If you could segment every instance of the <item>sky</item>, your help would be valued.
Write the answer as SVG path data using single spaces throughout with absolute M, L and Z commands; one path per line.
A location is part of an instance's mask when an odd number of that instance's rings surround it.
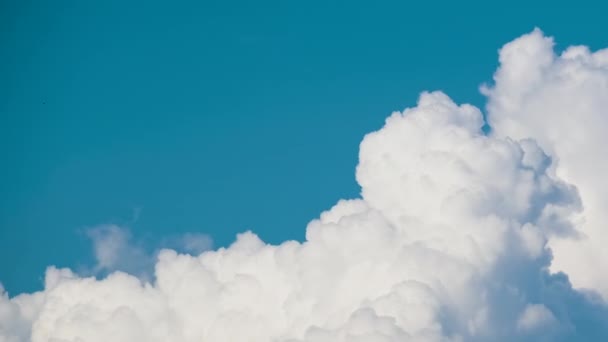
M 340 200 L 362 197 L 369 206 L 379 208 L 386 220 L 395 224 L 401 201 L 416 209 L 418 204 L 394 195 L 381 179 L 391 179 L 389 168 L 364 149 L 381 150 L 395 142 L 387 116 L 410 107 L 433 113 L 424 103 L 438 103 L 465 122 L 479 123 L 467 109 L 454 109 L 451 103 L 469 103 L 481 109 L 480 116 L 495 115 L 496 139 L 533 137 L 554 161 L 561 155 L 564 166 L 594 163 L 576 158 L 536 121 L 519 118 L 526 130 L 509 122 L 515 103 L 518 113 L 533 113 L 552 101 L 545 93 L 535 93 L 540 103 L 524 102 L 511 91 L 525 86 L 508 77 L 491 77 L 501 68 L 529 74 L 507 63 L 497 54 L 503 45 L 538 28 L 556 40 L 553 48 L 558 54 L 570 45 L 584 44 L 594 51 L 608 46 L 604 14 L 597 4 L 578 2 L 575 7 L 548 2 L 529 5 L 515 1 L 501 7 L 487 2 L 384 2 L 380 4 L 347 1 L 297 2 L 135 2 L 22 1 L 0 4 L 0 155 L 0 282 L 9 295 L 38 291 L 70 277 L 60 271 L 44 272 L 49 265 L 71 268 L 76 274 L 105 276 L 120 268 L 145 280 L 162 277 L 155 262 L 163 246 L 192 254 L 233 244 L 237 234 L 252 230 L 263 242 L 277 246 L 287 240 L 311 241 L 316 238 L 309 223 Z M 556 252 L 553 271 L 566 271 L 576 286 L 607 293 L 600 280 L 577 272 L 577 262 L 589 263 L 585 256 Z M 550 303 L 524 305 L 517 327 L 548 325 L 563 318 Z M 557 168 L 557 176 L 577 186 L 594 211 L 604 203 L 584 194 L 597 183 L 579 183 L 588 170 L 571 167 Z M 570 208 L 577 196 L 555 179 L 555 192 L 540 201 Z M 363 210 L 357 204 L 340 206 L 325 216 L 347 216 Z M 545 237 L 555 252 L 572 247 L 548 233 Z M 363 137 L 383 127 L 387 145 Z M 257 238 L 240 235 L 245 250 L 257 244 Z M 442 333 L 458 331 L 459 322 L 443 323 Z M 593 106 L 604 93 L 599 90 L 584 98 Z M 449 96 L 449 101 L 434 93 L 419 98 L 421 92 L 438 90 Z M 497 85 L 484 96 L 479 87 L 494 81 Z M 550 171 L 523 163 L 541 177 Z M 433 192 L 405 182 L 407 191 Z M 439 131 L 445 121 L 428 114 Z M 578 146 L 593 150 L 600 138 Z M 476 145 L 472 159 L 489 151 Z M 547 266 L 546 254 L 537 251 L 540 264 Z M 532 220 L 537 227 L 548 223 L 545 217 Z M 417 167 L 396 157 L 398 166 Z M 524 221 L 517 209 L 507 214 Z M 567 298 L 580 298 L 571 288 Z M 179 257 L 164 255 L 167 264 Z M 329 218 L 319 224 L 334 224 Z M 560 127 L 569 127 L 565 118 Z
M 604 18 L 596 6 L 552 6 L 550 11 L 543 5 L 497 7 L 486 2 L 454 3 L 397 2 L 374 5 L 347 1 L 309 2 L 181 2 L 172 6 L 164 2 L 129 3 L 110 1 L 100 4 L 78 1 L 20 1 L 1 4 L 0 100 L 0 147 L 3 156 L 0 198 L 0 279 L 11 293 L 41 288 L 41 276 L 48 263 L 77 268 L 91 262 L 91 245 L 82 230 L 107 222 L 128 225 L 137 238 L 154 241 L 173 233 L 198 232 L 209 234 L 217 247 L 230 243 L 237 233 L 252 228 L 266 241 L 275 243 L 288 239 L 303 240 L 303 226 L 339 198 L 354 197 L 360 190 L 354 179 L 358 143 L 366 132 L 380 127 L 386 114 L 410 106 L 422 90 L 443 90 L 459 101 L 482 105 L 483 100 L 477 89 L 494 72 L 498 47 L 537 26 L 558 38 L 558 47 L 583 43 L 595 49 L 607 45 Z M 19 268 L 10 264 L 19 258 Z

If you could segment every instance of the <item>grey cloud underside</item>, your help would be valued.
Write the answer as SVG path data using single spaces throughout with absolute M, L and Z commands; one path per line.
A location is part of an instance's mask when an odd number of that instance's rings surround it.
M 458 105 L 442 92 L 422 93 L 416 107 L 393 113 L 379 131 L 368 134 L 361 143 L 356 177 L 362 189 L 360 199 L 342 200 L 306 227 L 306 242 L 288 241 L 276 246 L 263 243 L 251 231 L 240 235 L 232 246 L 194 256 L 165 249 L 159 253 L 152 282 L 146 282 L 126 273 L 116 272 L 101 280 L 79 276 L 66 269 L 48 268 L 44 292 L 0 298 L 0 342 L 153 341 L 195 342 L 266 341 L 314 342 L 331 341 L 519 341 L 602 340 L 608 338 L 607 273 L 608 257 L 603 247 L 608 240 L 603 210 L 608 204 L 608 192 L 602 177 L 608 166 L 602 147 L 608 145 L 608 51 L 591 52 L 582 47 L 571 48 L 559 56 L 554 53 L 551 40 L 537 30 L 504 46 L 494 85 L 483 88 L 488 97 L 488 115 L 493 132 L 484 135 L 481 110 L 469 105 Z M 584 265 L 576 268 L 571 260 Z M 105 260 L 113 260 L 111 251 Z

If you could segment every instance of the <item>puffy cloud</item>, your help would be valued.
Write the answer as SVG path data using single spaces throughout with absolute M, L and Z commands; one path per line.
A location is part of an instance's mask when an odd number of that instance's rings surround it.
M 550 310 L 542 304 L 530 304 L 525 308 L 517 322 L 517 328 L 521 330 L 528 331 L 532 331 L 548 327 L 556 322 L 555 318 Z
M 161 250 L 154 266 L 154 280 L 147 281 L 117 270 L 101 280 L 76 275 L 67 269 L 48 268 L 44 291 L 9 298 L 5 293 L 0 298 L 0 341 L 60 342 L 95 341 L 278 341 L 289 342 L 360 341 L 522 341 L 583 339 L 594 340 L 608 337 L 608 306 L 594 293 L 575 291 L 564 273 L 549 273 L 553 251 L 546 246 L 558 239 L 577 239 L 582 226 L 577 217 L 587 214 L 586 194 L 574 179 L 561 176 L 562 161 L 551 143 L 525 134 L 513 135 L 501 132 L 498 127 L 492 135 L 482 133 L 483 120 L 480 110 L 470 105 L 458 105 L 442 92 L 422 93 L 416 107 L 393 113 L 379 131 L 368 134 L 361 143 L 356 177 L 361 187 L 361 199 L 342 200 L 307 225 L 305 242 L 288 241 L 278 245 L 267 245 L 251 232 L 242 233 L 231 246 L 193 256 L 170 249 Z M 504 47 L 495 86 L 488 90 L 492 120 L 509 114 L 499 114 L 502 107 L 515 111 L 523 104 L 501 95 L 502 78 L 523 92 L 527 77 L 542 81 L 544 73 L 535 71 L 553 64 L 553 57 L 543 57 L 543 46 L 517 47 L 519 40 Z M 119 230 L 103 236 L 96 250 L 100 264 L 114 265 L 115 246 L 127 241 Z M 523 38 L 550 45 L 537 31 Z M 500 76 L 507 64 L 520 69 L 512 75 Z M 522 102 L 529 95 L 513 95 Z M 543 112 L 549 122 L 551 113 Z
M 549 244 L 554 254 L 551 270 L 566 272 L 575 286 L 600 291 L 604 298 L 608 298 L 608 217 L 608 182 L 604 179 L 608 173 L 608 155 L 606 151 L 608 144 L 608 49 L 592 52 L 585 46 L 572 46 L 557 54 L 553 51 L 554 40 L 544 36 L 538 29 L 506 45 L 500 51 L 500 66 L 494 77 L 495 85 L 484 90 L 488 97 L 488 116 L 495 137 L 532 138 L 555 160 L 553 164 L 554 172 L 558 177 L 577 186 L 585 210 L 576 219 L 576 236 L 559 234 L 551 237 Z
M 128 230 L 115 225 L 102 225 L 87 230 L 87 235 L 93 243 L 93 249 L 96 261 L 94 272 L 110 272 L 120 270 L 134 272 L 141 272 L 147 269 L 154 264 L 154 259 L 148 256 L 142 245 L 133 243 L 131 234 Z
M 131 232 L 128 228 L 112 224 L 107 224 L 86 229 L 86 234 L 92 240 L 96 264 L 93 269 L 85 273 L 105 275 L 115 271 L 123 271 L 136 276 L 145 281 L 149 281 L 153 279 L 154 268 L 160 249 L 150 250 L 145 241 L 134 239 Z M 165 238 L 158 244 L 164 248 L 170 248 L 183 253 L 198 255 L 212 248 L 213 241 L 209 236 L 199 233 L 188 233 L 180 235 L 174 235 Z

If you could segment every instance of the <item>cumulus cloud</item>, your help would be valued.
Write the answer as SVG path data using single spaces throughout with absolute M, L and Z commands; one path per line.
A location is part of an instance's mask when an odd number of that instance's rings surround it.
M 131 233 L 127 230 L 116 225 L 101 225 L 87 230 L 87 236 L 91 239 L 96 262 L 93 272 L 110 272 L 118 270 L 129 272 L 143 272 L 154 264 L 155 260 L 145 252 L 143 246 L 132 241 Z
M 581 109 L 601 111 L 607 93 L 601 91 L 605 52 L 592 54 L 583 48 L 570 49 L 559 58 L 554 56 L 550 39 L 536 31 L 506 45 L 501 51 L 501 63 L 493 86 L 485 88 L 489 98 L 488 112 L 494 129 L 490 135 L 484 133 L 482 111 L 470 105 L 458 105 L 442 92 L 423 93 L 416 106 L 391 115 L 381 130 L 368 134 L 361 143 L 356 176 L 361 188 L 361 199 L 342 200 L 307 225 L 305 242 L 287 241 L 279 245 L 268 245 L 251 232 L 240 234 L 230 247 L 189 256 L 170 249 L 160 251 L 154 267 L 154 280 L 146 281 L 118 270 L 99 280 L 52 267 L 47 270 L 44 291 L 10 297 L 4 292 L 0 298 L 0 341 L 48 342 L 105 341 L 249 341 L 318 342 L 331 341 L 478 341 L 599 340 L 608 337 L 608 305 L 595 291 L 605 294 L 601 282 L 583 282 L 560 261 L 583 251 L 564 255 L 558 242 L 569 241 L 575 249 L 593 247 L 587 240 L 595 230 L 585 226 L 594 222 L 588 195 L 603 204 L 601 179 L 590 177 L 579 186 L 576 170 L 598 176 L 605 160 L 568 166 L 568 157 L 561 157 L 561 144 L 525 120 L 537 120 L 549 133 L 561 128 L 553 108 L 571 114 L 564 122 L 576 121 L 584 134 L 584 125 L 601 123 L 600 111 L 576 119 Z M 124 244 L 125 236 L 110 233 L 109 245 L 96 252 L 101 265 L 114 265 L 114 246 Z M 585 292 L 573 289 L 567 276 L 587 288 Z M 598 250 L 593 260 L 598 266 L 608 262 Z M 600 147 L 592 144 L 578 146 L 593 149 L 598 160 Z M 606 272 L 596 268 L 592 279 L 606 277 Z M 564 66 L 571 60 L 579 61 L 574 66 Z M 601 233 L 593 238 L 607 241 Z M 593 182 L 600 182 L 595 189 L 589 190 Z M 601 135 L 591 137 L 598 144 Z
M 608 209 L 608 182 L 604 179 L 608 173 L 608 89 L 608 49 L 591 52 L 587 46 L 571 46 L 559 54 L 554 53 L 552 38 L 546 37 L 538 29 L 504 46 L 500 51 L 500 66 L 494 76 L 494 85 L 485 89 L 488 99 L 488 115 L 495 137 L 534 138 L 555 161 L 552 166 L 557 177 L 577 186 L 585 210 L 576 218 L 577 237 L 557 235 L 551 237 L 549 244 L 554 254 L 551 270 L 567 272 L 575 287 L 598 290 L 608 300 Z
M 166 237 L 158 243 L 158 247 L 151 249 L 148 243 L 141 239 L 137 240 L 133 238 L 131 231 L 125 227 L 112 224 L 106 224 L 87 229 L 86 233 L 92 243 L 96 263 L 92 270 L 84 272 L 94 275 L 106 275 L 115 271 L 122 271 L 136 276 L 142 280 L 147 281 L 153 281 L 154 267 L 159 253 L 162 248 L 170 248 L 181 253 L 196 255 L 211 249 L 213 244 L 212 240 L 208 235 L 200 233 L 188 233 Z
M 517 322 L 517 328 L 524 331 L 532 331 L 544 328 L 553 324 L 557 321 L 556 320 L 551 311 L 541 304 L 530 304 L 525 308 Z

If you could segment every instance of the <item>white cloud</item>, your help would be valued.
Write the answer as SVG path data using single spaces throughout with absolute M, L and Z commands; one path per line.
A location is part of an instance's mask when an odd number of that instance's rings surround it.
M 306 227 L 306 242 L 288 241 L 276 246 L 263 243 L 253 232 L 242 233 L 231 246 L 193 256 L 167 249 L 158 253 L 154 281 L 148 282 L 118 271 L 101 280 L 77 276 L 70 271 L 48 268 L 44 292 L 0 297 L 0 341 L 65 342 L 88 341 L 252 341 L 318 342 L 327 341 L 454 341 L 599 340 L 608 337 L 608 309 L 605 302 L 572 289 L 565 274 L 550 274 L 551 251 L 545 247 L 548 241 L 572 239 L 582 227 L 576 218 L 587 213 L 587 192 L 581 187 L 583 214 L 577 180 L 559 171 L 563 164 L 552 164 L 559 152 L 551 140 L 533 140 L 535 135 L 502 133 L 502 122 L 491 137 L 482 133 L 482 113 L 472 105 L 458 105 L 442 92 L 423 93 L 417 106 L 391 115 L 382 129 L 367 135 L 361 144 L 357 177 L 362 190 L 360 199 L 342 200 Z M 538 89 L 546 82 L 538 68 L 550 68 L 554 60 L 544 54 L 548 41 L 538 31 L 507 46 L 501 55 L 502 66 L 489 93 L 491 119 L 515 117 L 501 110 L 526 108 L 528 77 L 536 82 L 530 89 Z M 130 245 L 120 230 L 99 238 L 96 251 L 100 265 L 114 268 L 121 246 Z M 572 95 L 568 103 L 603 101 L 592 97 L 606 95 L 600 93 Z M 512 98 L 504 95 L 502 79 L 518 91 Z M 503 77 L 499 75 L 508 64 L 519 70 Z M 542 112 L 547 126 L 551 125 L 551 112 Z M 518 47 L 518 42 L 530 40 L 535 43 Z M 597 263 L 607 262 L 600 254 Z
M 186 253 L 194 255 L 198 255 L 204 252 L 212 249 L 213 243 L 212 239 L 208 235 L 199 233 L 187 233 L 180 235 L 176 235 L 168 238 L 163 241 L 163 246 L 177 250 L 183 253 Z
M 555 161 L 553 165 L 555 174 L 578 188 L 585 209 L 577 219 L 578 238 L 560 235 L 553 236 L 549 242 L 555 256 L 551 270 L 566 272 L 576 287 L 593 289 L 601 292 L 604 298 L 608 298 L 608 209 L 608 183 L 605 178 L 608 173 L 608 80 L 608 49 L 592 52 L 586 46 L 572 46 L 557 55 L 553 49 L 553 39 L 545 37 L 539 29 L 504 46 L 500 52 L 500 66 L 494 77 L 495 85 L 485 91 L 488 96 L 488 114 L 495 137 L 534 138 Z
M 519 330 L 528 331 L 528 332 L 541 329 L 546 329 L 557 322 L 551 311 L 541 304 L 529 304 L 525 308 L 517 322 L 517 327 Z
M 213 243 L 210 237 L 201 233 L 189 233 L 167 237 L 158 243 L 158 247 L 154 249 L 150 248 L 150 242 L 146 243 L 141 239 L 134 239 L 131 232 L 128 228 L 112 224 L 106 224 L 87 229 L 86 234 L 92 241 L 96 264 L 93 269 L 84 273 L 95 275 L 106 275 L 115 271 L 122 271 L 136 276 L 144 281 L 152 281 L 154 277 L 154 266 L 158 258 L 158 254 L 162 248 L 170 248 L 181 253 L 198 255 L 212 248 Z
M 142 246 L 133 242 L 131 234 L 128 230 L 115 225 L 102 225 L 87 230 L 87 234 L 93 243 L 93 248 L 96 261 L 95 272 L 99 272 L 103 271 L 108 272 L 119 270 L 131 272 L 135 272 L 147 269 L 149 263 L 154 264 L 154 260 L 147 254 Z

